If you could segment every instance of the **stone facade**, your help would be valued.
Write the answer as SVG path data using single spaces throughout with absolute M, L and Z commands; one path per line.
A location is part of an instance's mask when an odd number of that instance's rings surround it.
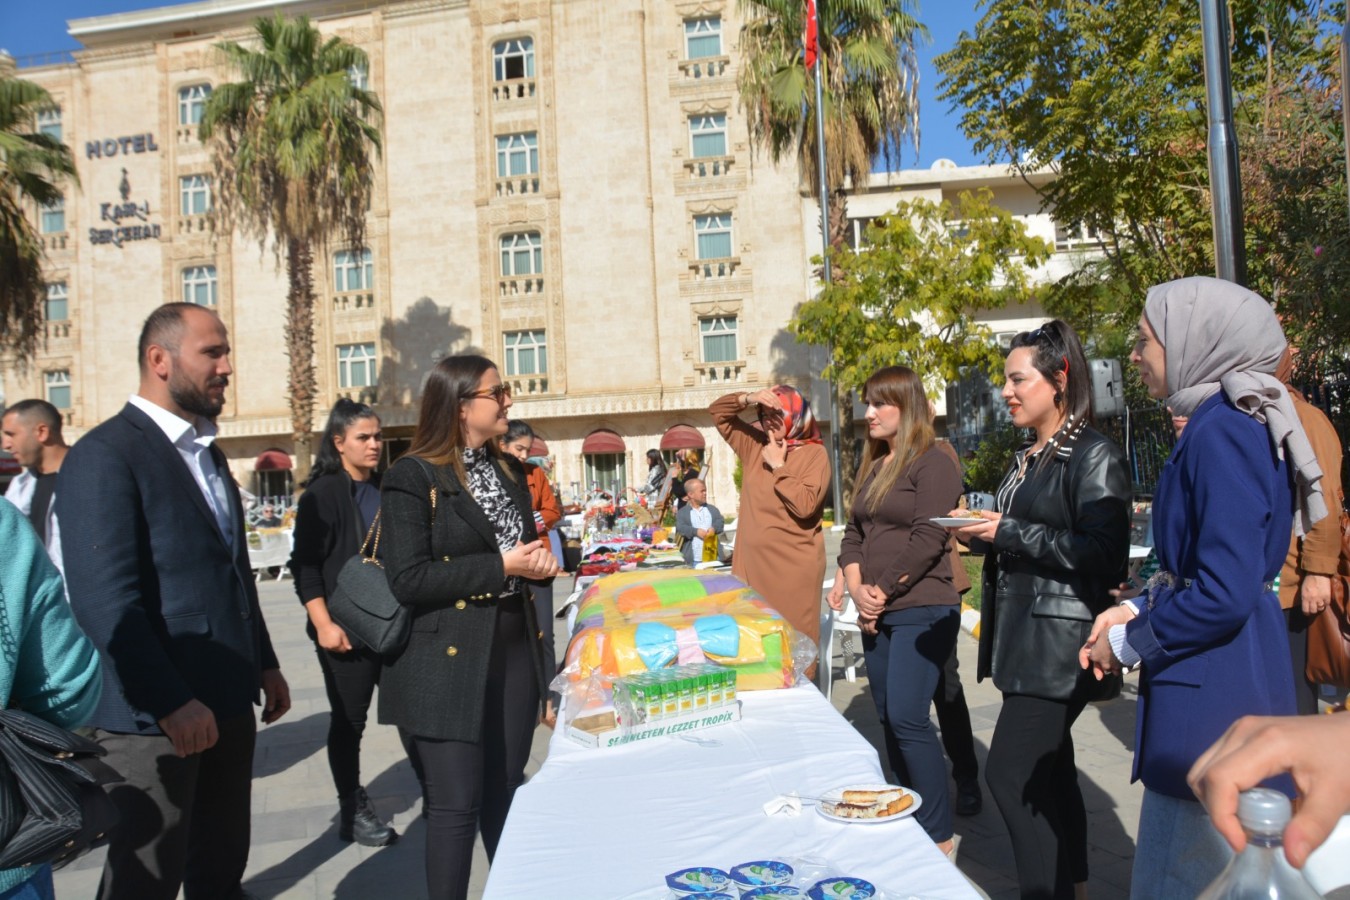
M 439 355 L 473 348 L 497 361 L 518 397 L 512 414 L 529 420 L 548 443 L 564 493 L 587 480 L 582 441 L 597 428 L 622 436 L 626 482 L 642 482 L 646 452 L 676 423 L 698 427 L 711 451 L 711 501 L 734 509 L 733 460 L 710 426 L 703 408 L 721 392 L 784 380 L 810 388 L 821 363 L 788 336 L 784 325 L 811 288 L 803 241 L 816 205 L 803 202 L 795 171 L 752 160 L 735 94 L 737 15 L 735 0 L 521 0 L 291 1 L 274 4 L 285 13 L 308 13 L 323 31 L 356 43 L 369 54 L 368 84 L 385 105 L 384 144 L 368 226 L 370 262 L 340 242 L 316 252 L 318 426 L 339 394 L 372 398 L 392 437 L 410 435 L 421 378 Z M 135 341 L 141 322 L 155 305 L 189 295 L 213 305 L 230 330 L 236 370 L 221 423 L 221 444 L 244 487 L 254 487 L 253 460 L 265 448 L 291 449 L 282 327 L 286 282 L 273 250 L 235 235 L 214 235 L 200 201 L 211 161 L 192 124 L 194 97 L 231 78 L 211 49 L 216 41 L 247 39 L 256 2 L 212 1 L 70 22 L 70 32 L 84 44 L 72 63 L 21 69 L 20 75 L 46 86 L 60 106 L 60 135 L 76 154 L 82 186 L 67 191 L 63 227 L 46 234 L 49 280 L 65 284 L 65 310 L 55 307 L 45 348 L 27 373 L 0 362 L 7 399 L 49 395 L 62 399 L 73 436 L 115 413 L 136 386 Z M 523 337 L 535 357 L 515 346 L 515 373 L 508 373 L 508 343 Z M 734 323 L 734 346 L 704 333 Z M 692 127 L 713 132 L 695 153 Z M 701 241 L 695 223 L 724 232 Z M 541 367 L 533 343 L 540 337 L 548 359 Z

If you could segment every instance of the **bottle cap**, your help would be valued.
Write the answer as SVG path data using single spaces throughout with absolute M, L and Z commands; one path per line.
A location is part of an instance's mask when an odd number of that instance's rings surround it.
M 1263 788 L 1255 788 L 1241 793 L 1238 806 L 1238 817 L 1244 829 L 1254 834 L 1280 835 L 1291 818 L 1291 805 L 1288 797 L 1279 791 Z

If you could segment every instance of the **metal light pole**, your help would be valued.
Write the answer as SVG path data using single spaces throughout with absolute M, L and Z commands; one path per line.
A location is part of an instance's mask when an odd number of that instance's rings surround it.
M 1346 148 L 1347 185 L 1350 186 L 1350 103 L 1347 103 L 1347 97 L 1350 97 L 1350 7 L 1347 7 L 1347 20 L 1342 34 L 1340 50 L 1341 54 L 1340 64 L 1342 88 L 1342 101 Z
M 1246 268 L 1241 187 L 1238 163 L 1238 149 L 1232 117 L 1229 18 L 1226 0 L 1199 0 L 1200 4 L 1207 102 L 1209 171 L 1212 197 L 1212 215 L 1217 277 L 1246 285 Z
M 823 283 L 827 286 L 833 281 L 829 254 L 828 195 L 821 67 L 823 54 L 818 52 L 814 64 L 816 129 L 817 133 L 817 156 L 823 264 Z M 828 406 L 830 419 L 832 484 L 834 519 L 836 523 L 846 520 L 847 512 L 843 508 L 843 499 L 840 463 L 841 436 L 839 432 L 839 419 L 837 407 L 837 391 L 835 381 L 832 377 L 829 381 Z M 833 362 L 833 342 L 828 348 L 831 365 Z

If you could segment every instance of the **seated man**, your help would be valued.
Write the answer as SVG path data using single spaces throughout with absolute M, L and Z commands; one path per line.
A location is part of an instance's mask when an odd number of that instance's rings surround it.
M 706 561 L 718 561 L 715 536 L 723 533 L 725 525 L 723 516 L 717 508 L 706 503 L 706 486 L 703 480 L 694 477 L 685 482 L 687 503 L 678 510 L 676 517 L 676 533 L 685 538 L 681 551 L 686 563 L 691 566 Z M 710 551 L 705 554 L 705 541 Z

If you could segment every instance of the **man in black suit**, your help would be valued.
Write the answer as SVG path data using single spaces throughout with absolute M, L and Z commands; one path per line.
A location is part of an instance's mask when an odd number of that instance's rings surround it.
M 256 727 L 252 708 L 263 694 L 262 722 L 274 722 L 290 708 L 289 693 L 263 621 L 248 558 L 240 496 L 214 437 L 231 369 L 226 329 L 215 313 L 189 303 L 161 305 L 146 321 L 139 340 L 140 387 L 120 413 L 92 430 L 72 448 L 61 471 L 57 497 L 71 607 L 80 625 L 101 652 L 105 688 L 92 722 L 112 764 L 127 780 L 110 791 L 121 812 L 121 823 L 112 837 L 98 895 L 101 900 L 175 900 L 181 884 L 186 900 L 232 900 L 248 896 L 241 886 L 249 849 L 251 771 Z

